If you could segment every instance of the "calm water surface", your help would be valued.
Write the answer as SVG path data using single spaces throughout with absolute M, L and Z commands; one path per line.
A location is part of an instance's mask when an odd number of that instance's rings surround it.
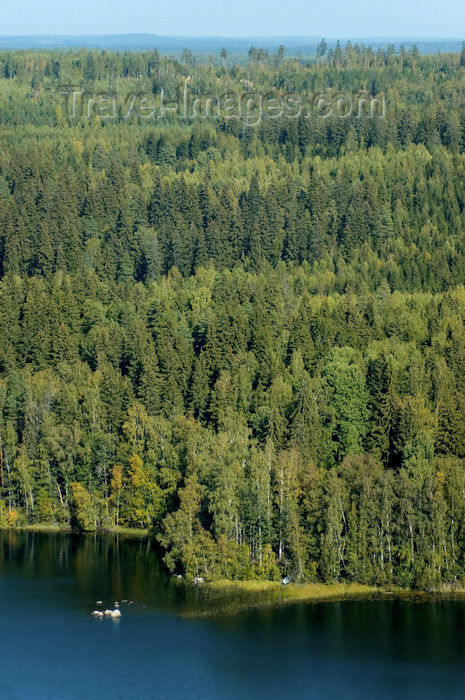
M 373 601 L 296 605 L 269 610 L 200 618 L 180 616 L 208 605 L 201 592 L 190 589 L 168 577 L 147 542 L 104 537 L 26 534 L 0 531 L 0 696 L 1 700 L 136 699 L 201 698 L 307 698 L 367 700 L 371 698 L 465 698 L 465 602 L 412 603 L 395 601 Z M 121 620 L 93 619 L 90 614 L 99 599 L 107 607 L 123 599 Z

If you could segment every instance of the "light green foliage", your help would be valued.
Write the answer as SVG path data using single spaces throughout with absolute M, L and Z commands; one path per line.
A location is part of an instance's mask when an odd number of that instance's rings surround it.
M 92 497 L 84 487 L 78 482 L 71 483 L 72 497 L 71 505 L 73 518 L 77 527 L 85 532 L 96 531 L 98 522 L 96 511 L 96 505 Z

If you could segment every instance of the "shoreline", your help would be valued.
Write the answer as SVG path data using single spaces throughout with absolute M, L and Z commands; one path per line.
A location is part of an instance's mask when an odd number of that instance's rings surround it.
M 407 589 L 395 586 L 389 587 L 380 587 L 355 583 L 292 583 L 285 585 L 279 582 L 253 580 L 242 581 L 219 580 L 198 585 L 201 610 L 181 613 L 185 617 L 207 617 L 219 614 L 233 614 L 249 610 L 257 610 L 303 603 L 321 603 L 363 600 L 396 600 L 417 603 L 445 600 L 465 600 L 465 587 L 452 588 L 444 586 L 443 588 L 430 591 Z
M 48 524 L 38 523 L 40 524 L 32 524 L 16 526 L 7 526 L 9 525 L 0 526 L 1 530 L 16 532 L 33 532 L 46 534 L 57 533 L 67 534 L 100 535 L 115 535 L 133 538 L 144 538 L 149 536 L 148 529 L 129 528 L 118 526 L 112 526 L 108 528 L 95 530 L 96 531 L 83 532 L 75 530 L 68 525 Z
M 142 538 L 149 537 L 149 529 L 143 529 L 133 528 L 118 526 L 113 526 L 100 530 L 99 534 L 105 534 L 125 536 L 125 537 Z
M 429 601 L 465 600 L 465 587 L 464 583 L 450 584 L 443 583 L 439 588 L 427 590 L 415 590 L 392 585 L 381 587 L 350 582 L 326 583 L 313 582 L 291 583 L 284 585 L 279 581 L 257 580 L 236 580 L 222 579 L 197 583 L 183 579 L 174 579 L 178 585 L 183 585 L 196 592 L 196 597 L 201 609 L 185 611 L 180 615 L 189 617 L 208 616 L 219 614 L 233 614 L 247 610 L 255 610 L 304 603 L 315 603 L 338 602 L 353 600 L 400 600 L 418 603 Z M 3 531 L 68 535 L 73 533 L 72 528 L 66 525 L 48 524 L 41 523 L 16 527 L 0 526 Z M 149 536 L 148 530 L 113 526 L 109 528 L 82 534 L 119 536 L 131 539 L 143 539 Z
M 53 524 L 44 524 L 33 524 L 13 526 L 5 525 L 0 526 L 0 530 L 12 532 L 33 532 L 47 534 L 56 533 L 71 534 L 72 530 L 69 526 Z

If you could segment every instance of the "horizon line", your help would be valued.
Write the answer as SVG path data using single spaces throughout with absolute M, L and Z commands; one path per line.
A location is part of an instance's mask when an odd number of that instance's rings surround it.
M 96 37 L 102 38 L 123 37 L 150 37 L 164 39 L 239 39 L 243 40 L 250 39 L 296 39 L 300 40 L 317 39 L 323 39 L 331 41 L 375 40 L 408 41 L 418 40 L 419 41 L 465 41 L 464 37 L 426 36 L 405 36 L 381 35 L 351 36 L 333 37 L 326 35 L 314 34 L 310 35 L 288 34 L 273 34 L 227 35 L 215 34 L 197 35 L 155 34 L 148 32 L 119 32 L 107 34 L 103 33 L 80 33 L 76 34 L 66 33 L 62 33 L 16 34 L 0 34 L 0 38 L 6 38 L 10 39 L 19 38 L 74 38 L 87 37 L 91 38 Z

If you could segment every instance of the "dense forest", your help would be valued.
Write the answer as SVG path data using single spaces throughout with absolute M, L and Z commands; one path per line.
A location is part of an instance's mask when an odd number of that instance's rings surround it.
M 0 62 L 0 525 L 59 524 L 90 531 L 115 525 L 148 528 L 163 550 L 168 569 L 190 576 L 277 579 L 284 572 L 309 580 L 341 580 L 431 588 L 465 579 L 465 54 L 420 55 L 418 50 L 377 50 L 350 44 L 329 50 L 322 41 L 315 61 L 287 58 L 283 46 L 274 54 L 251 46 L 247 66 L 229 66 L 224 54 L 202 63 L 187 49 L 179 61 L 153 52 L 2 52 Z M 68 116 L 62 86 L 71 84 L 96 94 L 173 93 L 187 81 L 194 95 L 246 89 L 248 94 L 292 92 L 310 100 L 315 93 L 383 95 L 386 113 L 264 118 L 253 127 L 243 120 L 204 116 L 147 120 L 141 112 L 105 120 L 94 105 L 88 114 Z

